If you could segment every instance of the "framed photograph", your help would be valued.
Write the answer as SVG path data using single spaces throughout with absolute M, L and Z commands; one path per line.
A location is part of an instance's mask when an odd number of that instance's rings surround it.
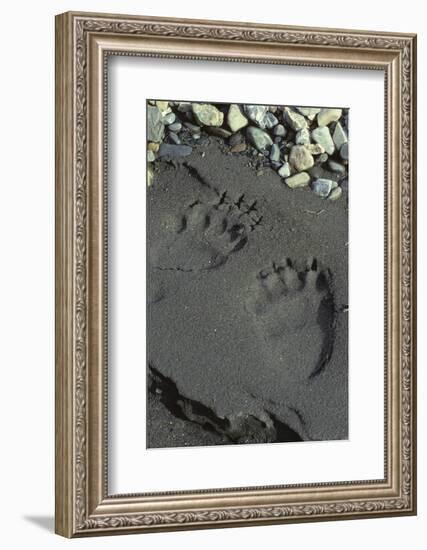
M 69 12 L 56 17 L 56 533 L 68 537 L 416 514 L 415 300 L 416 282 L 415 180 L 416 36 L 409 34 L 324 29 Z

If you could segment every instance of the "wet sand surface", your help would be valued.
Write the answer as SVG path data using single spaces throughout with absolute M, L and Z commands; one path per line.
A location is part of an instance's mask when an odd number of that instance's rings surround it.
M 339 201 L 328 201 L 305 189 L 289 189 L 274 171 L 267 168 L 261 175 L 249 167 L 247 155 L 226 152 L 219 139 L 211 137 L 196 147 L 190 156 L 176 163 L 163 162 L 147 192 L 148 267 L 147 272 L 147 331 L 148 353 L 147 446 L 158 447 L 307 440 L 327 440 L 346 439 L 348 432 L 348 280 L 348 202 L 346 188 Z

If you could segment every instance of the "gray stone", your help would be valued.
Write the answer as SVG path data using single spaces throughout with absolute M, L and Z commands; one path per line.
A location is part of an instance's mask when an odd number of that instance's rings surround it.
M 283 137 L 286 136 L 286 131 L 285 127 L 281 124 L 277 124 L 274 129 L 274 135 L 279 137 Z
M 279 122 L 277 118 L 272 112 L 268 111 L 265 115 L 264 120 L 264 127 L 270 129 L 276 126 L 278 123 Z
M 267 112 L 268 107 L 263 105 L 245 105 L 244 110 L 249 119 L 257 124 L 260 128 L 265 128 L 265 116 Z
M 271 147 L 270 154 L 270 160 L 274 162 L 278 162 L 280 158 L 280 149 L 278 145 L 277 144 L 273 144 Z
M 189 131 L 194 134 L 200 133 L 200 127 L 189 122 L 184 122 L 184 124 Z
M 187 145 L 181 145 L 169 144 L 161 143 L 159 150 L 159 156 L 162 157 L 176 158 L 190 155 L 192 151 L 192 147 Z
M 227 116 L 227 123 L 229 127 L 232 131 L 234 133 L 247 126 L 248 120 L 242 113 L 239 106 L 236 104 L 231 104 L 228 111 Z
M 329 128 L 326 126 L 320 126 L 322 127 L 315 128 L 312 132 L 312 137 L 315 142 L 321 145 L 328 154 L 332 154 L 335 149 L 334 143 L 330 134 Z
M 342 114 L 342 109 L 321 109 L 317 116 L 317 121 L 319 126 L 328 126 L 331 122 L 338 121 Z
M 177 134 L 173 132 L 169 132 L 169 137 L 174 143 L 178 145 L 181 144 L 181 141 Z
M 181 112 L 189 112 L 192 110 L 192 106 L 191 103 L 187 102 L 180 102 L 178 106 L 178 111 Z
M 221 126 L 223 122 L 224 118 L 224 114 L 220 111 L 213 105 L 209 104 L 192 103 L 192 111 L 197 123 L 204 126 Z
M 290 176 L 291 172 L 290 170 L 290 166 L 288 162 L 286 162 L 279 168 L 278 172 L 279 176 L 283 177 L 281 178 L 286 178 Z
M 304 116 L 289 108 L 290 107 L 285 107 L 284 113 L 284 117 L 285 121 L 294 131 L 298 131 L 303 129 L 308 126 L 307 121 Z
M 231 137 L 232 133 L 224 128 L 218 127 L 207 127 L 206 129 L 209 134 L 217 136 L 222 138 L 227 139 Z
M 172 112 L 171 112 L 163 116 L 163 121 L 165 125 L 169 125 L 174 123 L 176 119 L 176 115 Z
M 308 186 L 309 182 L 310 182 L 310 178 L 309 174 L 305 172 L 301 172 L 285 179 L 286 184 L 292 189 L 304 187 Z
M 337 122 L 333 134 L 333 140 L 337 150 L 340 150 L 341 146 L 348 141 L 347 135 L 345 131 L 339 122 Z
M 153 142 L 159 143 L 163 138 L 164 134 L 164 126 L 161 113 L 157 106 L 147 105 L 147 140 Z
M 174 122 L 174 123 L 169 125 L 167 129 L 173 132 L 178 133 L 182 128 L 182 124 L 179 122 Z
M 349 156 L 348 155 L 348 143 L 345 143 L 341 146 L 340 151 L 340 155 L 342 159 L 347 160 L 348 160 Z
M 298 107 L 297 108 L 297 109 L 300 113 L 311 121 L 314 120 L 315 116 L 322 110 L 318 108 Z
M 231 136 L 230 135 L 229 142 L 230 146 L 234 146 L 241 143 L 243 141 L 243 137 L 241 133 L 236 133 Z
M 342 190 L 341 187 L 336 187 L 336 188 L 332 190 L 328 198 L 328 200 L 334 201 L 339 199 L 340 198 L 342 194 Z
M 313 157 L 304 145 L 296 145 L 292 147 L 290 152 L 289 159 L 290 164 L 299 172 L 305 171 L 310 168 L 314 165 L 314 161 Z
M 324 153 L 323 153 L 319 156 L 319 160 L 322 164 L 323 163 L 327 161 L 329 157 L 328 154 Z
M 310 134 L 308 128 L 304 128 L 296 133 L 296 137 L 295 138 L 296 144 L 305 145 L 310 144 Z
M 346 171 L 346 167 L 341 164 L 331 159 L 330 159 L 328 163 L 330 170 L 339 174 L 344 174 Z
M 150 162 L 154 162 L 156 157 L 154 152 L 150 150 L 148 150 L 147 153 L 147 161 Z
M 312 190 L 319 196 L 323 198 L 327 198 L 331 191 L 333 187 L 335 182 L 332 180 L 321 178 L 314 180 L 311 185 Z
M 247 129 L 247 138 L 259 151 L 263 152 L 273 144 L 273 142 L 269 134 L 258 128 L 252 126 Z

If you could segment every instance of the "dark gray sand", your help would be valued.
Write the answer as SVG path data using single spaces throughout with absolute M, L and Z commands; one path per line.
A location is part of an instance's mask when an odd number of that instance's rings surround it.
M 178 163 L 163 163 L 147 193 L 148 269 L 148 355 L 147 446 L 158 447 L 307 440 L 346 440 L 348 432 L 348 280 L 348 224 L 347 189 L 339 201 L 327 201 L 306 189 L 289 189 L 272 169 L 266 169 L 261 176 L 249 167 L 247 156 L 227 153 L 217 138 L 211 138 Z

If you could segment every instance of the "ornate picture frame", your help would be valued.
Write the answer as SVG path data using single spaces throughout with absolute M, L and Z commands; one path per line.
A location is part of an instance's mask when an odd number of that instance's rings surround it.
M 142 532 L 407 515 L 416 514 L 416 180 L 416 35 L 409 34 L 262 25 L 244 23 L 188 20 L 69 12 L 56 17 L 56 511 L 56 533 L 66 537 L 75 537 Z M 208 490 L 142 494 L 109 495 L 107 483 L 107 447 L 106 296 L 105 273 L 107 259 L 105 243 L 106 59 L 111 55 L 179 58 L 186 59 L 233 61 L 260 63 L 381 70 L 385 78 L 385 234 L 386 326 L 384 479 L 267 487 L 246 487 L 234 490 Z

